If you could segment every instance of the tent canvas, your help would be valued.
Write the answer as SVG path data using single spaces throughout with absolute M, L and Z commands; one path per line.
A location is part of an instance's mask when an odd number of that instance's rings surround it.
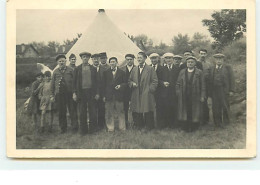
M 99 12 L 92 23 L 86 31 L 79 39 L 69 51 L 66 56 L 67 58 L 73 53 L 79 58 L 76 63 L 76 65 L 83 63 L 79 57 L 79 53 L 86 51 L 92 53 L 90 54 L 105 52 L 107 53 L 108 58 L 114 56 L 118 58 L 119 65 L 124 65 L 125 61 L 125 55 L 129 53 L 136 55 L 140 50 L 132 41 L 132 40 L 125 35 L 109 18 L 106 14 L 104 10 L 102 11 L 99 10 Z M 89 62 L 92 63 L 91 59 Z

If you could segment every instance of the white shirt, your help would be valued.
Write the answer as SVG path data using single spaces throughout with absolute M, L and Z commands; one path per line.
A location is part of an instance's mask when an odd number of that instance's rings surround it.
M 167 67 L 170 71 L 172 69 L 172 65 L 167 65 Z
M 133 64 L 132 66 L 128 66 L 127 64 L 127 68 L 130 73 L 133 67 Z
M 140 70 L 140 74 L 141 74 L 143 69 L 144 69 L 145 65 L 145 62 L 143 65 L 143 68 L 140 68 L 140 66 L 138 66 Z
M 158 64 L 153 65 L 152 63 L 152 67 L 153 67 L 156 72 L 157 70 Z
M 115 67 L 115 71 L 112 70 L 112 69 L 111 67 L 112 73 L 114 77 L 117 71 L 117 67 Z
M 194 70 L 194 68 L 192 69 L 187 68 L 188 72 L 193 72 Z
M 219 65 L 216 65 L 216 69 L 221 69 L 222 67 L 222 65 L 218 66 Z

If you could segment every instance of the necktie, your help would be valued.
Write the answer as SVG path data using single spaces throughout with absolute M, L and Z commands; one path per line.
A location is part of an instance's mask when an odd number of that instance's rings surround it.
M 143 68 L 144 66 L 143 65 L 139 65 L 139 68 Z
M 153 65 L 154 71 L 156 69 L 156 65 Z

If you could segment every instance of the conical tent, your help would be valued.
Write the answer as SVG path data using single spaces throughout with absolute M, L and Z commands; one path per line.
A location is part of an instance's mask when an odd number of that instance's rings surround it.
M 86 51 L 92 53 L 90 54 L 105 52 L 107 53 L 108 58 L 114 56 L 118 58 L 119 65 L 123 64 L 125 59 L 124 56 L 129 53 L 136 55 L 141 50 L 121 31 L 119 29 L 113 22 L 109 19 L 104 10 L 99 10 L 98 14 L 95 18 L 93 22 L 86 31 L 79 39 L 66 55 L 67 59 L 73 52 L 77 56 L 77 60 L 76 65 L 78 65 L 82 63 L 81 59 L 79 59 L 79 53 Z M 91 59 L 90 62 L 91 64 Z

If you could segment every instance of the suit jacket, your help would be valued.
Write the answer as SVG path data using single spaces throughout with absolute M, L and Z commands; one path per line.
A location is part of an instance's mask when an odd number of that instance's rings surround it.
M 165 86 L 162 84 L 167 81 L 167 68 L 163 66 L 159 65 L 157 65 L 156 73 L 157 75 L 158 81 L 158 85 L 156 90 L 155 95 L 156 102 L 160 101 L 161 98 L 166 98 L 167 96 L 167 90 Z
M 153 67 L 150 66 L 146 64 L 145 65 L 141 74 L 140 76 L 139 72 L 139 68 L 138 66 L 134 67 L 130 75 L 129 80 L 129 85 L 132 90 L 131 101 L 130 108 L 133 112 L 142 113 L 153 111 L 155 110 L 155 103 L 154 94 L 156 90 L 158 84 L 158 80 L 157 75 L 153 68 Z M 137 87 L 133 87 L 133 82 L 137 84 Z
M 129 102 L 131 98 L 131 88 L 127 85 L 125 89 L 124 97 L 124 101 L 127 102 Z M 125 76 L 126 82 L 127 84 L 130 76 L 130 74 L 135 66 L 135 64 L 129 73 L 129 71 L 127 67 L 127 66 L 122 67 L 121 70 L 122 70 L 125 72 Z
M 106 99 L 106 101 L 110 101 L 114 100 L 119 101 L 123 101 L 125 89 L 126 85 L 127 87 L 125 72 L 120 69 L 118 67 L 114 78 L 111 68 L 110 68 L 104 72 L 103 77 L 103 88 L 102 93 L 103 95 Z M 115 87 L 118 85 L 120 85 L 120 89 L 116 90 Z
M 82 87 L 82 63 L 81 65 L 77 66 L 74 71 L 74 77 L 73 82 L 74 80 L 73 87 L 73 91 L 77 96 L 78 99 L 82 98 L 81 97 Z M 96 68 L 91 65 L 90 66 L 91 76 L 92 92 L 93 98 L 96 94 L 100 93 L 98 91 L 98 78 Z
M 175 102 L 176 96 L 176 92 L 175 87 L 176 89 L 176 84 L 178 77 L 179 73 L 181 69 L 178 65 L 173 65 L 171 70 L 170 71 L 167 67 L 165 72 L 167 76 L 166 79 L 167 79 L 166 81 L 170 83 L 169 87 L 166 88 L 167 98 L 168 100 L 173 102 L 174 100 Z
M 233 71 L 230 65 L 224 64 L 223 64 L 220 70 L 221 74 L 223 77 L 223 89 L 225 94 L 228 94 L 230 92 L 234 92 L 235 90 L 235 83 Z M 216 68 L 216 65 L 212 65 L 209 69 L 209 73 L 208 84 L 207 84 L 209 96 L 212 97 L 212 93 L 214 90 L 214 76 Z

